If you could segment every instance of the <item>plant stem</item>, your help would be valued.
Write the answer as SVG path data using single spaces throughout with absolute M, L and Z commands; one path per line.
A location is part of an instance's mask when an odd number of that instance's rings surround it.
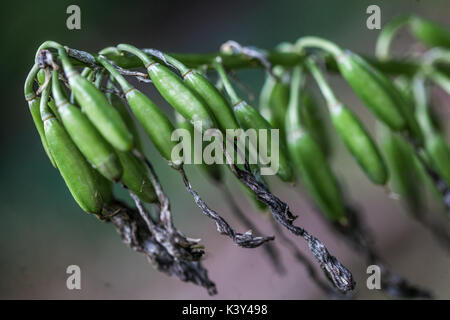
M 331 88 L 327 82 L 323 74 L 319 68 L 316 63 L 312 58 L 308 58 L 305 63 L 315 80 L 321 92 L 325 99 L 330 110 L 337 106 L 341 105 L 340 101 L 336 97 Z
M 214 61 L 214 66 L 216 69 L 224 86 L 226 91 L 230 98 L 233 105 L 235 105 L 239 103 L 243 99 L 240 99 L 233 88 L 231 84 L 224 68 L 220 57 L 219 57 Z
M 387 24 L 383 28 L 379 35 L 377 40 L 375 53 L 377 57 L 381 60 L 387 60 L 389 57 L 389 51 L 390 45 L 395 35 L 401 28 L 409 23 L 411 16 L 409 15 L 402 15 L 392 20 Z
M 331 54 L 335 57 L 339 56 L 342 52 L 342 49 L 331 41 L 317 37 L 305 37 L 298 39 L 295 45 L 296 48 L 300 53 L 303 52 L 305 48 L 309 47 L 313 47 L 318 48 L 326 52 Z

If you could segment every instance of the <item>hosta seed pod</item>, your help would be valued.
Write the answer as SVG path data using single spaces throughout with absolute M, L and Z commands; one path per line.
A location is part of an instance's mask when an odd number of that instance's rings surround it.
M 72 195 L 81 208 L 86 212 L 91 213 L 100 214 L 103 206 L 105 202 L 102 195 L 104 189 L 98 185 L 99 180 L 94 170 L 85 159 L 71 139 L 61 124 L 48 109 L 47 105 L 50 86 L 44 91 L 41 103 L 41 113 L 45 134 L 51 154 L 62 176 Z
M 377 122 L 377 135 L 379 139 L 379 143 L 387 164 L 390 173 L 394 191 L 400 194 L 408 206 L 408 208 L 414 212 L 420 212 L 424 205 L 423 200 L 423 191 L 419 165 L 415 156 L 414 151 L 405 139 L 392 131 L 382 123 Z
M 387 182 L 388 174 L 386 167 L 378 149 L 372 139 L 366 131 L 362 124 L 350 110 L 342 105 L 335 105 L 330 111 L 333 124 L 336 130 L 346 146 L 350 151 L 366 174 L 374 183 L 383 185 Z
M 258 112 L 258 111 L 244 101 L 241 101 L 234 106 L 234 112 L 238 121 L 239 125 L 245 130 L 250 129 L 255 129 L 257 133 L 257 139 L 259 142 L 259 130 L 263 129 L 267 130 L 267 137 L 268 141 L 267 146 L 267 153 L 268 157 L 271 157 L 271 147 L 270 130 L 274 129 L 270 125 Z M 283 181 L 293 181 L 293 174 L 288 158 L 286 148 L 283 141 L 279 138 L 279 148 L 278 152 L 279 160 L 279 166 L 277 174 Z
M 125 97 L 133 113 L 140 123 L 155 146 L 164 158 L 177 164 L 181 163 L 180 159 L 172 159 L 172 151 L 176 144 L 171 138 L 172 134 L 175 129 L 168 118 L 157 105 L 141 92 L 128 83 L 123 76 L 118 73 L 104 58 L 98 56 L 98 61 L 106 68 L 119 84 L 125 94 Z
M 60 116 L 63 124 L 68 133 L 81 152 L 92 166 L 98 170 L 104 177 L 112 181 L 118 181 L 122 173 L 122 169 L 118 159 L 113 149 L 92 124 L 83 112 L 74 105 L 69 103 L 62 93 L 58 77 L 57 71 L 53 71 L 52 86 L 53 96 Z
M 406 125 L 406 121 L 398 103 L 392 95 L 391 90 L 385 86 L 390 82 L 380 72 L 371 66 L 358 56 L 350 51 L 345 51 L 336 57 L 338 67 L 342 75 L 367 107 L 382 121 L 394 130 L 400 130 L 404 129 Z
M 305 107 L 299 103 L 299 94 L 301 83 L 301 71 L 298 67 L 293 70 L 293 76 L 291 86 L 291 97 L 288 111 L 286 118 L 287 146 L 292 160 L 305 186 L 322 213 L 329 219 L 333 221 L 338 221 L 344 218 L 346 214 L 344 203 L 338 183 L 322 151 L 317 143 L 302 124 L 302 113 L 300 109 Z
M 450 150 L 446 142 L 442 136 L 438 134 L 436 134 L 426 138 L 425 146 L 426 150 L 434 166 L 445 181 L 450 185 Z
M 392 105 L 396 106 L 398 111 L 402 116 L 405 122 L 405 127 L 415 139 L 417 143 L 422 144 L 423 142 L 423 135 L 419 125 L 414 116 L 413 108 L 403 96 L 391 81 L 380 72 L 374 68 L 372 66 L 359 56 L 348 51 L 347 54 L 352 56 L 351 60 L 353 61 L 355 65 L 359 65 L 363 69 L 370 72 L 375 82 L 376 80 L 385 89 L 386 97 L 390 96 Z M 382 99 L 371 98 L 381 106 Z M 377 91 L 372 91 L 373 97 L 377 94 L 382 94 L 381 92 L 377 93 Z M 385 101 L 386 105 L 389 103 L 387 98 Z M 368 97 L 370 93 L 368 89 L 367 93 Z M 393 126 L 389 126 L 393 129 L 396 130 Z M 385 120 L 384 122 L 389 125 Z
M 216 120 L 220 130 L 224 133 L 226 129 L 238 129 L 239 126 L 229 103 L 220 91 L 203 75 L 195 70 L 187 68 L 183 63 L 169 55 L 163 54 L 164 58 L 167 62 L 169 64 L 178 70 L 187 86 L 191 88 L 196 93 L 205 101 Z
M 119 113 L 126 124 L 128 129 L 132 133 L 134 142 L 137 149 L 142 152 L 143 150 L 142 142 L 136 125 L 134 120 L 131 115 L 126 106 L 122 101 L 122 99 L 117 95 L 111 92 L 107 92 L 106 96 L 109 102 Z M 107 85 L 107 89 L 112 90 L 113 85 L 112 81 L 108 81 Z
M 217 71 L 233 104 L 233 110 L 239 125 L 245 130 L 252 129 L 256 130 L 257 141 L 260 142 L 259 131 L 261 129 L 266 130 L 267 134 L 267 139 L 266 150 L 261 150 L 258 145 L 258 151 L 259 155 L 263 155 L 267 154 L 268 158 L 272 156 L 271 151 L 271 147 L 272 143 L 271 138 L 271 130 L 273 129 L 268 121 L 254 108 L 238 97 L 232 86 L 220 61 L 216 59 L 215 66 Z M 278 149 L 278 170 L 276 174 L 284 181 L 293 181 L 294 175 L 291 167 L 290 166 L 289 159 L 284 141 L 279 138 Z
M 56 167 L 56 165 L 50 153 L 47 142 L 45 137 L 44 128 L 44 124 L 43 124 L 40 112 L 40 98 L 36 96 L 33 90 L 33 81 L 38 71 L 38 66 L 34 65 L 27 77 L 24 90 L 25 98 L 28 103 L 29 109 L 32 116 L 33 121 L 40 137 L 41 142 L 43 146 L 44 150 L 53 166 Z
M 152 183 L 148 177 L 146 169 L 144 163 L 135 156 L 130 152 L 117 151 L 118 156 L 121 164 L 123 168 L 123 173 L 121 179 L 122 183 L 135 194 L 143 201 L 150 203 L 156 202 L 157 198 Z
M 176 111 L 175 115 L 175 119 L 177 128 L 185 129 L 190 133 L 191 141 L 190 140 L 191 146 L 191 153 L 190 155 L 192 163 L 195 158 L 195 153 L 196 151 L 200 154 L 196 157 L 202 157 L 202 150 L 204 149 L 198 150 L 194 149 L 195 145 L 194 138 L 194 126 L 187 120 L 178 113 Z M 222 171 L 219 165 L 215 164 L 208 165 L 202 161 L 202 163 L 198 165 L 204 173 L 213 180 L 217 182 L 221 182 L 223 176 Z M 188 154 L 183 156 L 189 156 Z
M 71 64 L 63 47 L 57 49 L 61 58 L 65 74 L 69 81 L 70 86 L 75 98 L 83 110 L 94 125 L 108 142 L 117 149 L 123 151 L 133 149 L 133 143 L 132 136 L 119 114 L 117 110 L 112 107 L 108 102 L 104 94 L 90 82 L 78 73 Z
M 416 114 L 422 129 L 425 134 L 425 149 L 429 165 L 430 163 L 450 186 L 450 150 L 443 136 L 437 131 L 430 115 L 428 93 L 426 89 L 424 77 L 418 73 L 413 80 L 413 88 L 416 105 Z
M 122 44 L 117 46 L 118 49 L 132 53 L 139 57 L 142 61 L 153 83 L 159 92 L 170 105 L 185 118 L 190 120 L 192 123 L 201 121 L 203 130 L 215 127 L 215 121 L 205 102 L 193 91 L 175 74 L 167 67 L 150 58 L 140 50 L 130 45 Z
M 325 119 L 324 111 L 321 106 L 318 105 L 314 99 L 311 93 L 304 90 L 300 98 L 300 120 L 302 125 L 317 143 L 322 150 L 325 156 L 329 156 L 331 152 L 331 145 L 326 126 Z
M 358 118 L 337 99 L 320 70 L 312 58 L 306 60 L 306 64 L 317 83 L 326 101 L 333 124 L 340 137 L 360 166 L 369 178 L 376 184 L 386 184 L 388 176 L 386 167 L 382 158 L 374 142 L 367 132 Z
M 443 26 L 428 20 L 417 17 L 412 17 L 409 22 L 411 31 L 415 37 L 425 44 L 430 47 L 437 47 L 450 48 L 450 31 Z
M 236 129 L 240 128 L 230 105 L 225 98 L 214 85 L 209 82 L 205 77 L 196 71 L 192 69 L 183 74 L 183 78 L 186 84 L 200 96 L 201 96 L 208 105 L 211 111 L 214 115 L 222 132 L 225 132 L 226 129 Z

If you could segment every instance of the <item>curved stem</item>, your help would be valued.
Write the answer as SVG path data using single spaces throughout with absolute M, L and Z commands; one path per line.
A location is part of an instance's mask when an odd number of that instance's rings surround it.
M 35 57 L 35 62 L 37 65 L 38 61 L 40 52 L 45 49 L 50 48 L 57 49 L 62 48 L 64 47 L 60 44 L 54 41 L 46 41 L 40 45 L 36 52 Z
M 342 53 L 342 49 L 339 46 L 328 40 L 317 37 L 302 37 L 304 38 L 299 38 L 295 44 L 295 47 L 298 52 L 302 52 L 305 48 L 309 47 L 313 47 L 318 48 L 327 52 L 331 54 L 335 57 L 340 55 Z
M 315 80 L 320 90 L 326 101 L 329 108 L 331 109 L 341 104 L 339 100 L 336 97 L 331 88 L 327 82 L 323 74 L 313 59 L 308 58 L 305 63 Z
M 131 45 L 125 44 L 119 44 L 117 47 L 118 50 L 124 51 L 132 54 L 138 57 L 144 64 L 146 66 L 151 63 L 155 61 L 149 57 L 141 50 Z
M 432 65 L 436 63 L 442 62 L 447 64 L 450 63 L 450 50 L 449 50 L 442 48 L 433 48 L 424 53 L 422 59 L 425 65 L 431 66 Z
M 36 95 L 33 89 L 33 82 L 39 70 L 38 64 L 36 63 L 35 63 L 29 72 L 26 79 L 24 87 L 24 91 L 25 99 L 28 101 L 33 99 L 37 96 Z
M 173 67 L 179 71 L 181 75 L 182 75 L 186 74 L 189 70 L 189 68 L 179 60 L 170 55 L 164 53 L 158 50 L 149 48 L 142 49 L 143 53 L 149 54 L 161 60 L 169 66 Z
M 126 92 L 132 89 L 133 87 L 119 72 L 119 71 L 110 64 L 102 55 L 98 56 L 96 60 L 104 67 L 119 84 L 122 88 L 123 91 Z
M 290 86 L 290 95 L 289 99 L 288 108 L 289 119 L 290 123 L 300 123 L 300 119 L 299 105 L 300 93 L 302 86 L 304 82 L 304 77 L 302 67 L 298 66 L 293 69 L 292 74 Z
M 47 83 L 47 85 L 44 89 L 41 96 L 40 105 L 40 112 L 42 120 L 44 121 L 52 117 L 53 117 L 53 115 L 48 105 L 48 103 L 50 95 L 50 88 L 48 76 L 49 74 L 50 73 L 46 72 L 46 76 L 45 83 Z
M 399 30 L 410 22 L 411 16 L 409 15 L 404 15 L 396 18 L 392 20 L 387 24 L 383 28 L 378 37 L 376 45 L 375 53 L 377 57 L 381 60 L 385 60 L 389 58 L 389 53 L 390 45 L 394 37 Z
M 427 104 L 428 99 L 426 90 L 425 85 L 425 81 L 423 75 L 419 74 L 413 79 L 413 91 L 416 108 L 416 115 L 421 128 L 426 136 L 432 136 L 435 132 L 428 110 L 428 102 Z
M 226 91 L 230 98 L 233 104 L 234 105 L 240 102 L 242 99 L 239 98 L 231 84 L 224 68 L 222 64 L 222 61 L 220 57 L 217 57 L 213 63 L 214 66 L 219 75 L 220 78 L 224 86 Z
M 426 76 L 432 81 L 443 89 L 450 95 L 450 78 L 449 78 L 441 72 L 436 70 L 432 70 L 432 71 L 427 73 Z

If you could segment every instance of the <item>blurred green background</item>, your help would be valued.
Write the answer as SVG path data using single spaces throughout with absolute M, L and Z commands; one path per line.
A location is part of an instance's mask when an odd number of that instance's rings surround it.
M 83 213 L 73 200 L 58 173 L 50 164 L 43 151 L 23 97 L 23 83 L 39 44 L 46 40 L 54 40 L 74 48 L 95 52 L 107 46 L 125 43 L 172 52 L 207 52 L 217 50 L 223 42 L 231 39 L 247 45 L 270 48 L 282 41 L 293 41 L 300 36 L 313 35 L 325 37 L 357 52 L 371 54 L 379 31 L 366 29 L 366 7 L 372 3 L 381 6 L 382 25 L 398 14 L 415 13 L 449 25 L 450 1 L 361 1 L 326 1 L 322 0 L 306 1 L 115 1 L 18 1 L 3 2 L 0 33 L 2 41 L 0 86 L 3 98 L 0 169 L 0 298 L 63 299 L 93 298 L 182 299 L 208 298 L 205 290 L 159 273 L 150 266 L 142 255 L 134 252 L 123 244 L 113 227 Z M 302 266 L 298 264 L 282 249 L 283 261 L 289 272 L 282 277 L 273 272 L 261 248 L 253 250 L 238 248 L 228 239 L 218 234 L 213 223 L 201 214 L 183 187 L 180 177 L 147 145 L 148 152 L 171 199 L 176 224 L 189 236 L 202 238 L 207 250 L 205 265 L 220 291 L 216 298 L 259 298 L 272 299 L 325 298 L 308 278 Z M 377 247 L 391 268 L 415 283 L 434 290 L 440 298 L 450 298 L 450 260 L 447 253 L 439 247 L 428 232 L 409 218 L 399 202 L 388 198 L 385 190 L 371 185 L 336 141 L 335 156 L 339 177 L 345 177 L 350 197 L 357 201 L 376 237 Z M 366 289 L 366 263 L 328 229 L 300 193 L 298 187 L 281 186 L 275 179 L 270 179 L 273 190 L 289 203 L 300 216 L 298 222 L 325 242 L 329 248 L 354 274 L 358 283 L 357 290 L 359 298 L 382 298 L 381 293 Z M 237 224 L 230 214 L 226 199 L 197 172 L 190 171 L 193 184 L 212 207 Z M 344 83 L 332 80 L 338 94 L 362 117 L 369 128 L 373 128 L 373 119 Z M 66 267 L 72 264 L 80 265 L 82 273 L 82 290 L 66 290 Z M 257 214 L 236 188 L 235 194 L 248 214 L 266 234 L 273 233 L 266 218 Z M 81 7 L 81 30 L 67 30 L 66 25 L 66 7 L 75 3 Z M 263 70 L 241 72 L 242 79 L 257 93 L 263 81 Z M 402 32 L 393 48 L 398 49 L 409 43 L 410 37 Z M 153 98 L 167 108 L 151 88 L 146 90 Z M 293 238 L 309 256 L 302 240 Z

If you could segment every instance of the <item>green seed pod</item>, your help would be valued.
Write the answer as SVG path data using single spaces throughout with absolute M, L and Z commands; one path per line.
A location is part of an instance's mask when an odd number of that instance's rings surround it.
M 439 173 L 446 182 L 450 185 L 450 150 L 446 142 L 442 136 L 438 134 L 436 134 L 427 138 L 425 144 L 425 148 L 434 166 Z
M 240 128 L 230 105 L 225 98 L 214 85 L 209 82 L 204 76 L 192 69 L 183 74 L 183 78 L 186 84 L 206 101 L 218 124 L 223 133 L 227 129 L 236 129 Z
M 130 152 L 125 152 L 117 151 L 118 157 L 123 168 L 123 174 L 121 180 L 123 184 L 135 194 L 143 201 L 150 203 L 156 202 L 157 198 L 156 193 L 150 180 L 148 177 L 146 169 L 144 163 L 135 156 Z
M 357 80 L 354 78 L 355 83 L 353 84 L 357 87 L 363 88 L 360 96 L 364 103 L 370 107 L 370 101 L 373 101 L 375 109 L 375 103 L 381 111 L 381 105 L 393 107 L 397 109 L 391 109 L 399 112 L 402 116 L 405 122 L 405 128 L 409 130 L 409 131 L 419 144 L 423 144 L 423 137 L 421 129 L 414 116 L 413 107 L 409 105 L 407 101 L 391 81 L 359 56 L 349 51 L 343 55 L 348 57 L 346 61 L 353 61 L 353 66 L 359 66 L 361 70 L 366 70 L 367 74 L 372 75 L 373 79 L 372 81 L 377 81 L 380 89 L 374 90 L 369 78 L 365 79 L 368 81 L 360 80 L 360 85 L 356 84 Z M 400 130 L 388 122 L 379 115 L 380 119 L 390 126 L 394 130 Z M 366 102 L 362 96 L 362 92 L 365 92 Z M 347 78 L 347 80 L 353 88 L 353 86 Z M 358 93 L 354 86 L 355 93 Z M 393 115 L 391 114 L 390 118 L 393 119 Z M 386 108 L 382 109 L 387 112 Z M 366 85 L 362 85 L 365 83 L 369 83 Z M 390 112 L 385 113 L 386 115 Z
M 113 182 L 107 179 L 103 176 L 96 170 L 93 170 L 96 181 L 97 187 L 98 188 L 101 195 L 102 199 L 104 205 L 112 204 L 115 200 L 113 192 Z
M 428 93 L 425 86 L 424 77 L 419 74 L 413 79 L 413 84 L 414 96 L 416 104 L 416 114 L 422 129 L 425 134 L 425 146 L 426 156 L 429 165 L 430 163 L 450 186 L 450 150 L 443 136 L 437 131 L 430 115 L 428 103 Z
M 387 182 L 388 174 L 386 167 L 378 149 L 372 139 L 356 116 L 347 108 L 342 105 L 336 105 L 331 110 L 331 116 L 333 124 L 344 143 L 367 175 L 374 183 L 383 185 Z
M 377 122 L 377 135 L 379 139 L 380 146 L 383 152 L 388 167 L 395 192 L 399 193 L 405 201 L 409 209 L 418 213 L 424 208 L 423 197 L 423 191 L 422 187 L 420 169 L 414 151 L 405 139 L 392 131 L 380 122 Z
M 69 81 L 70 86 L 75 98 L 93 124 L 108 142 L 117 149 L 122 151 L 131 150 L 133 146 L 132 136 L 117 110 L 112 107 L 108 102 L 104 94 L 89 81 L 81 76 L 74 68 L 71 64 L 63 47 L 60 47 L 58 52 L 62 62 L 65 74 Z
M 103 187 L 98 185 L 99 180 L 94 170 L 85 159 L 62 126 L 59 122 L 49 110 L 47 105 L 48 101 L 49 87 L 44 91 L 41 103 L 41 115 L 44 126 L 45 136 L 47 140 L 50 152 L 62 176 L 72 195 L 81 208 L 86 212 L 91 213 L 100 214 L 105 201 L 102 194 L 105 190 Z
M 132 133 L 134 142 L 137 149 L 142 152 L 143 150 L 142 142 L 135 122 L 127 108 L 125 104 L 123 103 L 121 98 L 112 92 L 108 92 L 106 95 L 109 102 L 119 113 L 122 118 L 126 124 L 128 129 Z M 107 85 L 107 89 L 112 90 L 112 85 L 113 85 L 112 81 L 108 81 Z
M 133 113 L 141 124 L 151 140 L 162 156 L 168 160 L 177 164 L 181 164 L 181 159 L 172 159 L 172 151 L 176 144 L 171 138 L 172 134 L 175 129 L 168 118 L 153 101 L 126 81 L 124 77 L 117 72 L 104 58 L 98 56 L 98 61 L 106 68 L 119 84 L 124 92 L 127 101 Z
M 122 169 L 113 148 L 107 142 L 92 124 L 82 111 L 75 106 L 69 103 L 63 94 L 59 83 L 57 71 L 53 71 L 52 84 L 53 96 L 63 124 L 68 133 L 81 152 L 92 166 L 98 170 L 104 177 L 112 181 L 118 181 L 122 173 Z
M 203 75 L 195 70 L 187 68 L 184 64 L 171 56 L 161 53 L 163 55 L 166 62 L 178 70 L 187 86 L 193 90 L 197 94 L 206 102 L 210 110 L 217 122 L 220 130 L 224 133 L 226 129 L 238 129 L 239 126 L 229 103 L 219 90 Z
M 379 71 L 374 68 L 357 55 L 349 51 L 345 51 L 336 57 L 338 67 L 342 75 L 367 107 L 369 107 L 374 114 L 391 128 L 396 131 L 404 129 L 406 125 L 406 121 L 396 98 L 392 96 L 392 92 L 387 86 L 390 81 Z
M 271 138 L 271 130 L 273 129 L 268 121 L 255 109 L 239 98 L 235 92 L 229 81 L 225 71 L 220 61 L 216 60 L 215 65 L 217 71 L 234 106 L 233 110 L 239 125 L 245 130 L 252 129 L 256 130 L 257 141 L 260 142 L 260 129 L 267 130 L 267 144 L 266 146 L 267 150 L 261 150 L 258 148 L 259 155 L 266 155 L 271 158 L 271 147 L 272 143 Z M 294 177 L 292 169 L 290 166 L 289 159 L 284 141 L 279 140 L 278 157 L 278 170 L 276 174 L 284 181 L 293 181 Z
M 268 139 L 267 148 L 267 154 L 269 158 L 271 155 L 271 143 L 270 132 L 273 128 L 271 126 L 258 112 L 258 111 L 244 101 L 242 101 L 234 105 L 234 112 L 238 121 L 239 125 L 245 130 L 250 129 L 256 129 L 257 133 L 257 141 L 259 141 L 259 130 L 262 129 L 268 130 L 267 139 Z M 293 181 L 293 173 L 288 159 L 286 148 L 283 141 L 280 138 L 279 143 L 279 168 L 277 174 L 283 181 Z
M 296 67 L 293 72 L 293 77 L 291 85 L 291 97 L 288 112 L 286 118 L 287 144 L 291 158 L 305 186 L 322 213 L 329 219 L 333 221 L 338 221 L 346 217 L 346 213 L 343 198 L 337 181 L 321 149 L 317 143 L 302 124 L 302 113 L 300 109 L 305 107 L 299 104 L 299 93 L 301 85 L 301 71 L 299 67 Z
M 318 144 L 322 150 L 325 156 L 328 157 L 331 153 L 331 146 L 329 137 L 327 131 L 325 120 L 325 116 L 322 108 L 317 104 L 312 95 L 305 90 L 303 90 L 300 99 L 301 99 L 300 106 L 300 120 L 302 125 L 305 129 L 312 137 Z
M 190 144 L 191 142 L 191 153 L 190 155 L 191 159 L 195 159 L 195 152 L 200 153 L 196 156 L 202 157 L 202 150 L 194 150 L 194 126 L 187 120 L 179 114 L 180 113 L 175 112 L 175 119 L 177 127 L 183 129 L 187 130 L 190 134 L 191 139 Z M 202 162 L 199 166 L 204 173 L 210 178 L 214 181 L 221 182 L 223 176 L 222 171 L 219 165 L 215 164 L 208 165 L 202 161 Z M 182 155 L 185 156 L 187 155 Z
M 450 48 L 450 31 L 445 27 L 441 25 L 428 20 L 417 17 L 414 17 L 410 19 L 409 23 L 412 34 L 419 40 L 425 44 L 430 47 L 437 47 Z
M 306 64 L 316 81 L 327 103 L 332 121 L 333 125 L 346 146 L 357 161 L 360 166 L 369 178 L 376 184 L 385 184 L 388 178 L 388 174 L 383 160 L 374 142 L 369 135 L 358 118 L 337 99 L 320 70 L 312 59 L 307 59 Z
M 53 166 L 56 167 L 53 157 L 51 156 L 45 136 L 44 125 L 41 118 L 40 109 L 40 98 L 36 96 L 33 90 L 33 81 L 35 77 L 38 72 L 38 66 L 35 64 L 28 75 L 25 84 L 24 92 L 26 101 L 28 102 L 29 109 L 32 116 L 33 121 L 38 132 L 40 137 L 41 142 L 43 146 L 44 150 Z
M 185 118 L 190 120 L 192 123 L 201 121 L 203 130 L 215 127 L 215 121 L 208 107 L 201 97 L 200 97 L 193 91 L 175 74 L 167 67 L 150 58 L 140 50 L 130 45 L 121 44 L 116 47 L 120 50 L 126 51 L 135 54 L 138 58 L 142 60 L 153 83 L 159 92 L 170 105 Z

